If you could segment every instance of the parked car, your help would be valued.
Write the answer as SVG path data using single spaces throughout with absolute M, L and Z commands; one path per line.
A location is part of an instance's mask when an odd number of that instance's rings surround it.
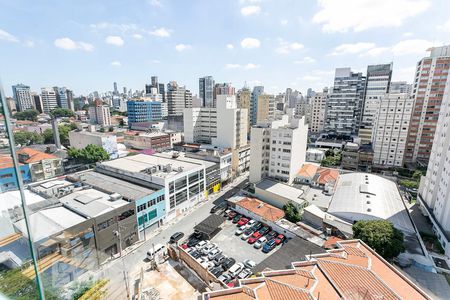
M 148 250 L 147 254 L 147 258 L 150 260 L 154 258 L 153 257 L 159 253 L 161 253 L 165 251 L 165 246 L 161 244 L 156 244 L 155 246 Z
M 183 236 L 184 238 L 184 233 L 182 232 L 177 232 L 171 236 L 169 242 L 171 243 L 175 243 L 179 241 Z
M 207 241 L 200 241 L 195 247 L 196 249 L 200 251 L 201 250 L 205 247 L 211 242 Z
M 222 253 L 222 250 L 218 249 L 219 248 L 215 248 L 213 249 L 208 253 L 208 257 L 210 260 L 214 260 L 216 257 Z
M 245 230 L 241 237 L 242 240 L 247 240 L 254 232 L 255 231 L 251 228 L 249 228 Z
M 201 263 L 201 266 L 206 269 L 209 269 L 215 266 L 213 262 L 207 261 L 205 261 Z
M 251 276 L 252 273 L 250 269 L 249 268 L 245 268 L 245 269 L 241 271 L 238 275 L 238 279 L 244 279 L 250 276 Z
M 211 273 L 216 277 L 220 277 L 224 271 L 224 269 L 222 267 L 218 266 L 219 267 L 215 267 L 210 270 Z
M 242 226 L 247 224 L 249 221 L 249 219 L 244 217 L 242 217 L 237 223 L 238 226 Z
M 203 253 L 198 252 L 200 251 L 195 250 L 190 253 L 192 257 L 196 259 L 200 257 L 202 254 Z
M 198 239 L 194 238 L 190 238 L 188 242 L 187 241 L 187 246 L 190 247 L 194 247 L 201 241 Z
M 244 267 L 245 266 L 241 263 L 238 263 L 234 265 L 228 270 L 230 271 L 228 271 L 231 276 L 235 277 L 241 272 Z
M 266 253 L 270 252 L 272 250 L 276 247 L 276 244 L 274 239 L 270 239 L 272 240 L 267 241 L 264 245 L 262 249 L 263 252 Z
M 180 245 L 181 248 L 185 250 L 189 248 L 187 244 L 184 244 Z
M 238 214 L 233 218 L 232 223 L 237 224 L 235 223 L 239 223 L 237 222 L 241 219 L 242 215 Z
M 254 232 L 250 238 L 249 238 L 247 242 L 250 244 L 253 244 L 254 243 L 262 236 L 260 232 L 256 231 L 258 232 Z
M 232 267 L 235 263 L 236 262 L 234 258 L 231 258 L 229 257 L 224 260 L 223 259 L 222 266 L 225 270 L 227 270 Z
M 216 248 L 217 248 L 217 245 L 214 243 L 210 243 L 208 244 L 202 249 L 202 253 L 205 255 L 206 255 L 211 251 Z
M 253 226 L 257 221 L 253 219 L 249 220 L 250 221 L 246 224 L 250 227 Z
M 225 255 L 221 253 L 222 254 L 220 254 L 215 257 L 213 263 L 214 261 L 215 266 L 223 265 L 222 264 L 222 263 L 226 258 L 226 256 Z
M 273 230 L 269 232 L 266 236 L 268 240 L 273 239 L 279 234 L 275 231 Z
M 240 235 L 247 229 L 246 226 L 247 225 L 244 225 L 240 227 L 235 231 L 235 235 L 239 236 Z
M 254 248 L 259 249 L 260 249 L 267 240 L 268 239 L 264 236 L 262 237 L 260 237 L 254 244 Z
M 276 246 L 277 245 L 278 245 L 284 242 L 286 238 L 283 234 L 279 234 L 275 239 Z
M 270 227 L 266 226 L 264 226 L 264 227 L 259 230 L 259 231 L 261 234 L 263 236 L 269 232 L 270 231 Z
M 230 211 L 228 215 L 228 220 L 231 220 L 238 214 L 234 211 Z
M 243 263 L 246 268 L 253 269 L 256 265 L 257 264 L 253 261 L 249 259 L 247 259 L 243 261 Z
M 218 280 L 224 283 L 225 284 L 229 283 L 229 282 L 234 279 L 228 274 L 222 274 L 222 275 L 218 277 Z
M 252 228 L 254 231 L 257 231 L 261 229 L 263 225 L 262 223 L 258 222 L 254 224 Z

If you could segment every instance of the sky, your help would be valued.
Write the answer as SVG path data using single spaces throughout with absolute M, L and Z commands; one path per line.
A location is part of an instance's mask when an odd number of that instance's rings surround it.
M 7 96 L 12 96 L 11 85 L 18 83 L 30 85 L 33 91 L 39 92 L 41 87 L 65 86 L 73 90 L 76 95 L 85 95 L 93 91 L 111 91 L 116 80 L 120 90 L 124 87 L 142 90 L 154 74 L 164 83 L 175 80 L 198 95 L 198 77 L 212 75 L 216 82 L 231 82 L 234 87 L 264 85 L 266 92 L 275 93 L 283 92 L 288 87 L 305 92 L 309 88 L 319 91 L 326 86 L 332 86 L 335 67 L 347 67 L 365 73 L 367 65 L 394 62 L 393 80 L 405 80 L 412 83 L 416 62 L 427 55 L 426 48 L 450 44 L 450 2 L 446 0 L 273 0 L 143 0 L 103 1 L 81 0 L 28 1 L 20 0 L 0 0 L 0 77 Z

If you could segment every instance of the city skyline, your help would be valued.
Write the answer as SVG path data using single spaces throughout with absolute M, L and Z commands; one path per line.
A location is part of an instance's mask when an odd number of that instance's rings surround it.
M 4 71 L 1 76 L 6 95 L 12 96 L 11 86 L 18 83 L 29 85 L 32 91 L 39 91 L 42 87 L 67 86 L 77 95 L 85 95 L 93 91 L 110 91 L 114 81 L 121 87 L 143 90 L 152 75 L 157 75 L 164 84 L 174 79 L 198 95 L 198 78 L 212 74 L 216 82 L 230 82 L 238 89 L 246 82 L 250 86 L 262 84 L 269 93 L 282 92 L 288 87 L 304 92 L 310 87 L 318 91 L 333 84 L 334 70 L 339 67 L 351 67 L 353 71 L 365 73 L 367 65 L 393 62 L 393 81 L 402 80 L 413 82 L 415 65 L 431 46 L 440 46 L 449 42 L 450 21 L 438 11 L 444 1 L 412 0 L 396 1 L 395 5 L 387 1 L 377 1 L 372 10 L 366 10 L 371 1 L 362 4 L 358 1 L 348 0 L 343 2 L 321 1 L 308 3 L 259 1 L 234 1 L 225 6 L 209 1 L 182 3 L 155 0 L 133 5 L 117 3 L 69 3 L 49 2 L 36 4 L 23 1 L 6 1 L 0 13 L 5 23 L 0 26 L 0 62 Z M 370 18 L 368 14 L 378 15 L 383 13 L 383 20 Z M 71 11 L 70 15 L 52 13 L 55 11 Z M 210 12 L 217 12 L 213 17 Z M 421 26 L 425 22 L 429 25 Z

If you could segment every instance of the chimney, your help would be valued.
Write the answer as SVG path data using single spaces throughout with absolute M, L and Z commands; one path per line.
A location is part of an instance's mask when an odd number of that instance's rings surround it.
M 51 121 L 52 124 L 53 134 L 55 145 L 57 149 L 61 149 L 61 145 L 59 132 L 57 119 L 53 117 Z

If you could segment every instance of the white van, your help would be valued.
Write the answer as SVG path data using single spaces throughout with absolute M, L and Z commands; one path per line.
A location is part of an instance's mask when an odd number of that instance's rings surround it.
M 165 246 L 161 244 L 158 244 L 154 245 L 147 253 L 147 259 L 151 260 L 154 256 L 155 255 L 159 253 L 163 253 L 165 250 Z
M 244 267 L 245 266 L 241 263 L 240 263 L 233 265 L 229 270 L 229 274 L 234 277 L 236 277 L 241 271 Z

